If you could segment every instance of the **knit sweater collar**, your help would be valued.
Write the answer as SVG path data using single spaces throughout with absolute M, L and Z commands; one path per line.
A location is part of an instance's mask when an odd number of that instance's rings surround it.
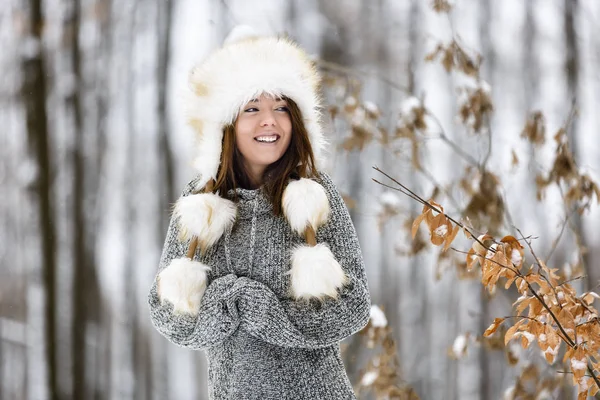
M 252 218 L 254 213 L 260 214 L 272 211 L 273 207 L 270 201 L 262 187 L 257 189 L 247 189 L 237 187 L 239 188 L 229 190 L 228 194 L 231 199 L 236 192 L 238 197 L 237 207 L 239 219 L 243 219 Z

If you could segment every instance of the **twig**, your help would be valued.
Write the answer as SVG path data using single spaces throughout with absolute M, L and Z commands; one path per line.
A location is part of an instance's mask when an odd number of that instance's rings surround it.
M 585 322 L 577 324 L 576 327 L 582 326 L 591 323 L 600 323 L 600 319 L 597 317 L 595 317 Z
M 490 258 L 476 253 L 471 255 L 474 256 L 482 258 L 500 266 L 500 267 L 505 268 L 515 273 L 516 275 L 524 278 L 524 276 L 517 270 L 496 261 L 491 258 Z M 459 250 L 453 247 L 449 247 L 458 253 L 464 254 L 468 255 L 470 253 L 460 250 Z M 492 249 L 488 248 L 484 246 L 488 251 L 495 251 Z
M 557 285 L 560 286 L 561 286 L 570 282 L 573 281 L 581 279 L 587 278 L 587 275 L 583 275 L 581 276 L 575 277 L 565 281 Z
M 534 251 L 530 241 L 525 240 L 525 241 L 529 248 L 536 261 L 536 265 L 538 266 L 538 273 L 548 284 L 552 289 L 555 296 L 556 301 L 558 305 L 561 309 L 563 308 L 561 303 L 558 298 L 558 295 L 555 288 L 546 276 L 546 275 L 541 273 L 543 269 L 541 263 L 541 261 L 537 256 Z M 522 233 L 519 229 L 514 226 L 512 227 L 517 230 L 521 236 L 522 237 L 524 237 Z
M 319 65 L 327 69 L 339 72 L 344 74 L 358 76 L 370 75 L 375 77 L 381 80 L 390 86 L 398 90 L 408 94 L 412 94 L 412 92 L 406 87 L 385 77 L 380 74 L 373 72 L 364 71 L 353 68 L 347 67 L 330 61 L 326 61 L 322 59 L 318 59 L 317 62 Z
M 466 161 L 470 164 L 476 167 L 481 170 L 481 166 L 480 163 L 467 153 L 463 151 L 460 147 L 448 138 L 442 125 L 438 118 L 432 113 L 427 109 L 425 109 L 425 114 L 433 119 L 438 126 L 441 132 L 438 134 L 440 139 L 445 143 L 449 145 L 454 151 Z
M 492 132 L 490 118 L 488 114 L 485 114 L 484 117 L 485 118 L 488 132 L 488 147 L 487 152 L 481 165 L 481 172 L 483 173 L 485 170 L 486 165 L 489 160 L 491 156 L 492 150 Z
M 525 281 L 529 289 L 534 296 L 539 300 L 542 305 L 549 313 L 553 319 L 556 323 L 558 328 L 565 337 L 567 339 L 566 343 L 571 347 L 575 347 L 576 345 L 566 333 L 560 322 L 552 311 L 542 298 L 540 297 L 531 285 L 526 279 Z M 541 265 L 539 260 L 536 255 L 530 243 L 526 241 L 527 244 L 538 265 Z M 517 227 L 517 231 L 523 236 L 520 230 Z
M 571 216 L 575 211 L 574 209 L 572 212 L 567 214 L 562 226 L 559 234 L 555 240 L 554 239 L 553 244 L 549 254 L 546 259 L 546 264 L 549 262 L 556 249 L 559 242 L 563 234 Z
M 429 202 L 423 199 L 408 188 L 404 185 L 377 167 L 375 165 L 373 168 L 387 177 L 403 188 L 412 195 L 408 197 L 410 197 L 418 201 L 428 207 L 434 211 L 447 217 L 448 219 L 468 232 L 478 243 L 489 251 L 495 252 L 495 250 L 489 248 L 482 243 L 477 236 L 472 233 L 469 229 L 459 222 L 454 219 L 450 216 L 429 203 Z M 401 190 L 385 185 L 373 178 L 372 180 L 387 187 L 397 190 L 407 195 L 406 193 Z
M 573 374 L 573 372 L 572 371 L 568 371 L 559 370 L 555 371 L 556 373 L 569 374 Z M 593 376 L 589 375 L 585 374 L 584 376 L 591 377 Z
M 373 178 L 372 179 L 373 181 L 383 186 L 394 190 L 399 191 L 404 194 L 413 199 L 425 205 L 427 202 L 422 201 L 420 198 L 416 197 L 415 197 L 409 193 L 407 193 L 401 189 L 385 184 Z M 435 210 L 438 211 L 432 205 L 431 207 Z
M 514 318 L 528 319 L 537 322 L 541 324 L 545 324 L 543 322 L 538 320 L 534 318 L 529 317 L 525 316 L 518 315 L 514 316 L 506 316 L 502 317 L 505 319 Z
M 502 191 L 502 196 L 504 204 L 504 208 L 506 217 L 511 227 L 513 227 L 513 234 L 514 232 L 514 225 L 515 227 L 514 221 L 512 217 L 512 215 L 509 209 L 509 207 L 507 199 L 506 192 L 503 186 L 500 186 L 500 187 Z
M 421 173 L 425 175 L 425 177 L 429 179 L 436 187 L 440 187 L 445 194 L 452 203 L 456 209 L 460 209 L 460 207 L 457 201 L 456 200 L 449 191 L 438 183 L 430 172 L 423 168 L 417 168 Z

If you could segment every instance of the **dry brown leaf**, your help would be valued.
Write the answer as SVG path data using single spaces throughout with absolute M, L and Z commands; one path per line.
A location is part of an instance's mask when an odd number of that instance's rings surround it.
M 486 330 L 483 335 L 485 337 L 487 337 L 493 334 L 504 321 L 506 319 L 502 318 L 495 318 L 493 322 Z
M 448 227 L 449 222 L 447 218 L 444 214 L 439 214 L 433 218 L 429 225 L 430 233 L 431 237 L 431 241 L 434 245 L 438 246 L 444 243 L 445 237 L 448 233 L 449 228 Z
M 460 230 L 460 226 L 456 225 L 455 225 L 450 235 L 447 235 L 443 249 L 444 252 L 449 248 Z M 449 226 L 451 227 L 452 225 L 449 221 Z

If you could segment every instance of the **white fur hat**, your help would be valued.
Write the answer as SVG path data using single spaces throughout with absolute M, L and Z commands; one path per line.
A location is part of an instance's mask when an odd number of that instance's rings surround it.
M 278 96 L 285 95 L 296 102 L 302 114 L 315 157 L 315 167 L 319 169 L 326 144 L 320 121 L 321 98 L 319 93 L 320 77 L 314 64 L 303 50 L 290 40 L 283 37 L 260 37 L 248 26 L 238 26 L 228 36 L 223 47 L 210 54 L 203 62 L 192 69 L 189 79 L 190 88 L 186 102 L 187 122 L 196 133 L 197 145 L 194 166 L 202 176 L 200 187 L 211 179 L 216 179 L 221 156 L 221 148 L 223 127 L 234 122 L 240 110 L 247 102 L 263 93 Z

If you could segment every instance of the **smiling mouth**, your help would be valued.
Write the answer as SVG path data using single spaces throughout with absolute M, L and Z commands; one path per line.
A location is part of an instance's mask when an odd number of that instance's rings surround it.
M 262 144 L 269 144 L 276 143 L 280 138 L 280 136 L 278 135 L 267 135 L 263 136 L 259 136 L 253 139 L 256 141 Z M 258 139 L 261 138 L 261 140 Z

